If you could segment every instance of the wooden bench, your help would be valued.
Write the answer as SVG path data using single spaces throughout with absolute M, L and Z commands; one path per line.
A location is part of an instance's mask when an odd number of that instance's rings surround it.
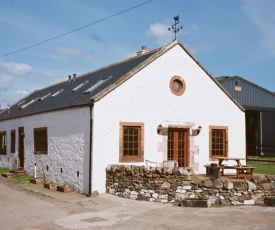
M 224 175 L 224 170 L 227 169 L 235 169 L 237 173 L 236 172 L 237 179 L 241 179 L 242 178 L 246 179 L 247 178 L 251 178 L 253 175 L 253 170 L 256 168 L 253 166 L 248 166 L 244 165 L 240 166 L 234 166 L 220 165 L 222 166 L 217 166 L 219 169 L 219 173 L 218 178 Z M 209 176 L 210 174 L 210 172 L 211 164 L 207 164 L 203 166 L 206 168 L 206 176 Z
M 237 177 L 238 179 L 243 178 L 251 178 L 253 175 L 253 170 L 256 168 L 253 166 L 249 166 L 243 165 L 239 167 L 236 167 L 237 173 Z

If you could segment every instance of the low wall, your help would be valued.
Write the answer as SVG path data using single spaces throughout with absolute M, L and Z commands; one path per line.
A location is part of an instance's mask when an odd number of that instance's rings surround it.
M 195 175 L 192 168 L 183 168 L 153 167 L 129 165 L 108 165 L 106 169 L 106 192 L 115 195 L 136 200 L 144 200 L 154 202 L 161 202 L 165 203 L 170 202 L 181 202 L 188 199 L 209 199 L 212 205 L 251 204 L 264 204 L 265 197 L 275 196 L 275 176 L 270 176 L 258 175 L 253 177 L 250 181 L 246 180 L 231 180 L 221 179 L 211 180 L 207 177 L 199 176 Z

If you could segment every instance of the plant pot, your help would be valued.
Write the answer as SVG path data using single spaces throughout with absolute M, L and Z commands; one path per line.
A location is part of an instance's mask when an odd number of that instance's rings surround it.
M 57 191 L 64 192 L 64 193 L 73 192 L 74 191 L 74 187 L 71 185 L 57 185 Z
M 52 190 L 56 190 L 57 188 L 57 184 L 52 182 L 47 182 L 45 183 L 44 184 L 44 188 L 51 189 Z
M 264 203 L 268 206 L 275 206 L 275 196 L 271 197 L 267 197 L 264 199 Z
M 211 206 L 211 203 L 209 199 L 204 200 L 196 199 L 198 200 L 194 199 L 195 200 L 191 199 L 186 199 L 188 200 L 182 200 L 181 202 L 181 206 L 184 207 L 203 207 L 207 208 Z
M 39 184 L 43 184 L 44 183 L 44 179 L 42 178 L 31 178 L 30 181 L 30 183 Z

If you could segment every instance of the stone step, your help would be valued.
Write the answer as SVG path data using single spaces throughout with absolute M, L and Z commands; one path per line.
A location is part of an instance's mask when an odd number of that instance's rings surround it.
M 16 175 L 13 173 L 9 172 L 7 173 L 2 173 L 2 176 L 6 178 L 11 178 Z
M 17 170 L 12 170 L 9 172 L 17 175 L 24 175 L 25 174 L 25 170 L 23 169 L 19 169 Z

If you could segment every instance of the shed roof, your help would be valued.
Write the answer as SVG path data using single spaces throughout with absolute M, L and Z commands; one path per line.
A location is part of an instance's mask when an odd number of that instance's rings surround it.
M 241 110 L 243 110 L 242 106 L 236 102 L 200 63 L 192 56 L 180 42 L 176 40 L 168 45 L 131 58 L 104 67 L 91 72 L 86 73 L 71 79 L 71 81 L 67 80 L 41 89 L 36 90 L 15 103 L 0 113 L 0 120 L 13 119 L 19 117 L 27 116 L 40 113 L 64 109 L 72 107 L 87 106 L 91 103 L 99 100 L 117 87 L 129 78 L 176 45 L 180 45 L 185 51 L 205 72 L 232 100 Z
M 262 87 L 242 78 L 243 77 L 237 76 L 221 76 L 223 77 L 218 77 L 217 79 L 220 83 L 229 93 L 229 94 L 245 108 L 245 110 L 264 111 L 275 111 L 275 94 Z

